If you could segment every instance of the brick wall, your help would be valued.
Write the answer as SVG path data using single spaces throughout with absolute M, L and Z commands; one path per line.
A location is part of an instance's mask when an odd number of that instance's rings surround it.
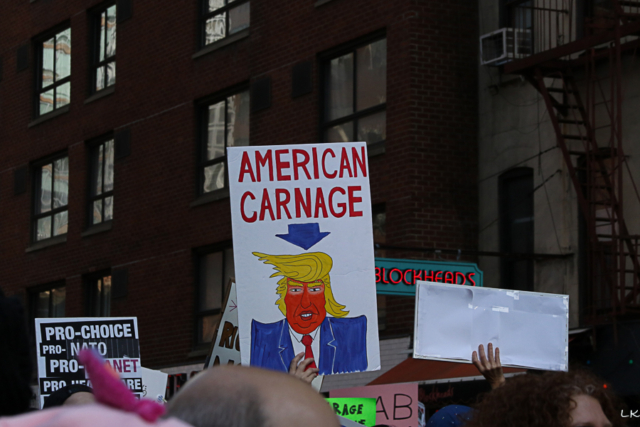
M 231 239 L 228 198 L 192 207 L 196 199 L 197 125 L 195 101 L 235 85 L 267 76 L 272 80 L 272 107 L 251 115 L 251 140 L 253 144 L 283 144 L 319 141 L 319 53 L 380 30 L 386 30 L 388 52 L 386 153 L 370 159 L 374 203 L 386 203 L 387 241 L 389 245 L 458 248 L 477 247 L 476 129 L 477 4 L 470 2 L 358 0 L 334 0 L 316 8 L 313 1 L 252 0 L 250 36 L 193 60 L 192 55 L 197 52 L 197 1 L 169 2 L 133 0 L 133 17 L 117 26 L 117 80 L 114 93 L 88 103 L 89 56 L 89 8 L 101 3 L 92 0 L 0 1 L 3 33 L 0 42 L 3 73 L 0 87 L 0 265 L 3 271 L 2 286 L 7 294 L 25 296 L 28 288 L 63 279 L 67 288 L 66 315 L 84 315 L 83 274 L 126 265 L 129 275 L 127 296 L 113 301 L 112 316 L 138 316 L 144 365 L 154 367 L 195 362 L 186 356 L 194 349 L 195 270 L 193 248 Z M 29 253 L 33 185 L 30 174 L 27 193 L 13 195 L 14 169 L 67 149 L 70 161 L 69 227 L 66 242 Z M 71 102 L 69 112 L 31 127 L 35 71 L 32 48 L 28 70 L 17 72 L 17 49 L 35 36 L 67 20 L 72 27 Z M 131 155 L 115 162 L 114 221 L 110 231 L 82 237 L 87 225 L 86 215 L 88 168 L 86 141 L 121 128 L 131 130 Z M 413 298 L 388 298 L 387 335 L 410 333 L 413 326 Z M 291 99 L 291 66 L 304 60 L 313 60 L 313 93 Z M 388 253 L 396 257 L 420 257 L 413 253 Z

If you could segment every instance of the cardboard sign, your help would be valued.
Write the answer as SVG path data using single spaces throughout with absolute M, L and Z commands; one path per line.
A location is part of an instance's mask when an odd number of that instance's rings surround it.
M 472 352 L 481 344 L 486 345 L 490 343 L 499 348 L 502 366 L 507 366 L 566 371 L 568 367 L 568 327 L 569 305 L 568 296 L 490 288 L 466 287 L 441 283 L 419 282 L 417 288 L 415 321 L 414 358 L 445 360 L 471 363 Z
M 337 416 L 351 420 L 359 424 L 367 426 L 374 426 L 376 423 L 376 402 L 375 398 L 359 398 L 354 397 L 350 398 L 330 398 L 326 399 L 329 403 Z
M 418 402 L 418 427 L 425 427 L 426 423 L 426 410 L 425 406 L 422 402 Z
M 392 425 L 396 427 L 417 427 L 418 423 L 418 401 L 417 397 L 418 387 L 416 383 L 404 383 L 400 384 L 378 385 L 334 390 L 330 391 L 331 398 L 361 397 L 376 398 L 376 420 L 375 424 L 383 424 Z
M 163 372 L 142 367 L 142 380 L 143 388 L 142 397 L 154 400 L 159 403 L 163 403 L 166 394 L 168 374 Z
M 235 365 L 239 365 L 241 361 L 238 334 L 238 311 L 236 286 L 235 282 L 231 282 L 227 293 L 221 318 L 213 337 L 210 355 L 206 361 L 204 366 L 207 368 L 221 364 L 224 365 L 230 364 Z
M 340 143 L 227 148 L 228 157 L 234 256 L 238 298 L 240 345 L 242 364 L 288 372 L 291 360 L 302 352 L 313 356 L 321 375 L 376 370 L 380 368 L 369 175 L 366 143 Z
M 118 373 L 125 383 L 138 397 L 143 393 L 137 321 L 135 317 L 121 318 L 35 318 L 40 402 L 41 408 L 45 397 L 58 389 L 71 384 L 85 384 L 90 386 L 90 382 L 86 379 L 84 369 L 75 358 L 82 348 L 95 348 L 111 367 Z

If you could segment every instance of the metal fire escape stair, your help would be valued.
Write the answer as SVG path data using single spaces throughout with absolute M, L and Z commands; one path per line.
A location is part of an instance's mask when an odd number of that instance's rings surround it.
M 557 137 L 557 145 L 561 150 L 577 195 L 589 242 L 587 274 L 590 285 L 589 306 L 585 315 L 594 322 L 640 310 L 638 298 L 640 291 L 640 261 L 638 255 L 638 236 L 629 235 L 623 213 L 622 198 L 622 167 L 625 160 L 621 147 L 620 110 L 619 64 L 615 60 L 615 46 L 611 51 L 609 73 L 605 76 L 598 76 L 595 61 L 595 49 L 586 53 L 591 56 L 585 75 L 587 105 L 582 101 L 579 86 L 570 67 L 559 69 L 537 67 L 529 80 L 543 97 Z M 602 134 L 608 135 L 608 141 L 598 144 L 596 137 L 602 138 Z M 632 3 L 640 8 L 640 3 L 620 1 L 620 7 Z M 603 117 L 609 118 L 603 123 L 596 122 Z

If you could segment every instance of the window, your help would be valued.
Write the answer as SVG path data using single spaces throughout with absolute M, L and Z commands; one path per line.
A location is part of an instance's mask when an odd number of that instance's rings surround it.
M 202 110 L 202 120 L 203 124 L 202 135 L 199 193 L 204 194 L 227 187 L 227 180 L 225 167 L 226 157 L 226 147 L 237 146 L 249 146 L 249 118 L 250 112 L 249 97 L 249 91 L 245 90 L 222 98 L 213 103 L 206 104 Z
M 37 42 L 38 59 L 37 90 L 38 100 L 36 114 L 38 116 L 46 114 L 69 104 L 70 100 L 71 51 L 71 28 L 66 28 Z
M 517 168 L 502 174 L 499 179 L 500 251 L 506 253 L 533 253 L 534 247 L 533 172 L 532 168 Z M 501 262 L 501 288 L 529 291 L 534 291 L 534 269 L 533 258 L 516 258 L 502 257 Z
M 250 2 L 239 0 L 202 0 L 202 36 L 201 45 L 205 46 L 249 28 L 250 24 Z
M 87 302 L 87 315 L 95 317 L 108 317 L 111 313 L 110 307 L 111 299 L 111 273 L 109 271 L 93 275 L 86 278 Z
M 324 84 L 325 102 L 323 120 L 323 141 L 330 142 L 365 141 L 369 144 L 381 143 L 386 140 L 386 86 L 387 54 L 386 39 L 381 39 L 371 43 L 351 49 L 329 59 L 324 65 Z
M 57 283 L 55 284 L 45 286 L 30 292 L 30 298 L 31 314 L 32 320 L 38 318 L 65 317 L 65 310 L 66 290 L 64 284 Z
M 197 343 L 200 344 L 211 342 L 215 331 L 216 324 L 220 319 L 225 290 L 230 278 L 234 277 L 234 265 L 232 248 L 227 248 L 198 255 L 198 277 L 197 312 Z
M 89 197 L 90 225 L 95 225 L 113 219 L 113 198 L 114 176 L 114 139 L 112 138 L 94 145 L 90 149 L 90 161 L 91 177 Z
M 92 92 L 97 92 L 114 85 L 116 80 L 116 5 L 112 4 L 96 11 L 93 16 L 94 26 L 92 77 Z
M 39 241 L 66 234 L 68 226 L 68 200 L 69 178 L 69 161 L 66 155 L 39 165 L 35 169 L 35 192 L 33 225 L 34 229 L 34 241 Z

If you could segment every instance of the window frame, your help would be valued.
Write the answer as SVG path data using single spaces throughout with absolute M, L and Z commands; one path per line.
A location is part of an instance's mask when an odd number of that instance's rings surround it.
M 34 38 L 32 43 L 34 47 L 35 56 L 34 95 L 33 116 L 35 119 L 55 113 L 70 105 L 71 101 L 71 60 L 72 53 L 69 54 L 70 68 L 68 76 L 59 80 L 54 82 L 45 88 L 42 88 L 42 81 L 44 62 L 44 58 L 43 43 L 54 37 L 54 50 L 53 75 L 55 76 L 56 65 L 55 54 L 55 40 L 59 34 L 68 29 L 70 32 L 70 40 L 72 40 L 71 23 L 68 21 L 59 24 Z M 51 90 L 54 90 L 54 106 L 52 110 L 45 113 L 40 113 L 40 99 L 41 95 Z M 57 89 L 69 82 L 69 102 L 56 108 L 57 100 Z
M 56 214 L 66 211 L 69 215 L 69 202 L 62 207 L 53 209 L 53 198 L 55 186 L 55 162 L 60 159 L 67 158 L 68 166 L 68 178 L 70 175 L 70 164 L 68 152 L 66 150 L 38 161 L 31 165 L 33 181 L 33 185 L 31 217 L 31 242 L 34 244 L 42 242 L 50 241 L 55 238 L 62 236 L 66 236 L 68 232 L 56 235 L 54 235 L 53 226 L 54 228 L 54 218 Z M 42 168 L 49 163 L 52 164 L 51 209 L 44 213 L 38 213 L 36 212 L 40 199 L 40 191 L 42 188 Z M 47 238 L 38 240 L 38 220 L 45 217 L 51 217 L 51 235 Z M 67 199 L 69 198 L 70 192 L 70 179 L 67 182 Z M 69 224 L 68 215 L 67 217 L 67 228 Z
M 60 280 L 58 281 L 50 282 L 45 284 L 34 286 L 27 289 L 29 308 L 30 327 L 34 328 L 34 324 L 33 320 L 40 317 L 36 317 L 37 311 L 38 294 L 45 291 L 51 291 L 55 289 L 65 288 L 65 308 L 63 316 L 60 318 L 66 317 L 66 284 L 64 280 Z M 50 292 L 48 308 L 49 314 L 47 318 L 52 318 L 51 315 L 53 307 L 53 298 Z
M 243 92 L 247 92 L 249 97 L 249 105 L 248 109 L 249 119 L 249 129 L 251 125 L 251 97 L 249 83 L 242 83 L 217 94 L 198 101 L 196 105 L 198 117 L 197 124 L 198 128 L 197 167 L 196 175 L 197 189 L 197 197 L 204 197 L 219 194 L 227 194 L 229 189 L 229 184 L 227 158 L 226 149 L 228 146 L 228 134 L 227 130 L 228 122 L 228 110 L 227 103 L 229 97 L 239 94 Z M 224 155 L 214 159 L 206 160 L 207 156 L 208 131 L 209 121 L 209 107 L 222 101 L 225 102 L 224 112 L 225 116 L 224 133 Z M 204 190 L 205 178 L 204 171 L 207 167 L 224 162 L 224 184 L 222 188 L 206 192 Z M 251 144 L 251 134 L 249 131 L 249 147 Z
M 332 127 L 349 122 L 353 122 L 353 137 L 354 141 L 359 141 L 363 139 L 358 138 L 358 121 L 363 118 L 382 112 L 386 113 L 387 107 L 388 99 L 383 103 L 357 111 L 357 90 L 358 86 L 357 69 L 357 55 L 356 51 L 360 48 L 384 39 L 388 41 L 387 32 L 384 30 L 366 36 L 345 44 L 319 55 L 320 65 L 320 76 L 319 80 L 321 97 L 320 107 L 319 136 L 319 143 L 327 142 L 326 133 Z M 354 59 L 353 68 L 353 85 L 352 92 L 354 113 L 333 120 L 327 121 L 327 105 L 329 97 L 328 90 L 328 79 L 331 75 L 330 66 L 332 60 L 350 53 L 353 54 Z M 383 148 L 387 138 L 367 145 L 368 149 L 370 155 L 377 153 L 379 148 Z M 387 118 L 385 113 L 385 130 L 386 128 Z M 388 83 L 384 93 L 388 93 Z M 388 63 L 387 61 L 387 77 L 388 75 Z
M 224 0 L 227 4 L 213 11 L 207 11 L 208 7 L 208 0 L 200 0 L 199 17 L 199 29 L 198 44 L 200 48 L 205 48 L 219 42 L 222 42 L 230 37 L 248 30 L 251 26 L 251 10 L 249 10 L 249 26 L 233 34 L 229 34 L 229 11 L 250 2 L 252 0 Z M 210 43 L 206 43 L 206 33 L 207 21 L 215 16 L 225 13 L 225 35 L 220 39 Z
M 104 218 L 104 200 L 109 197 L 112 197 L 112 206 L 114 202 L 115 176 L 115 135 L 110 133 L 87 143 L 88 153 L 88 171 L 87 206 L 86 204 L 87 214 L 87 228 L 95 227 L 107 223 L 112 223 L 113 219 L 113 211 L 111 219 L 102 221 L 97 223 L 93 223 L 93 203 L 98 200 L 102 200 L 102 218 Z M 103 155 L 102 179 L 102 193 L 98 195 L 93 195 L 94 187 L 94 173 L 97 169 L 97 160 L 99 160 L 99 154 L 94 160 L 94 156 L 99 150 L 100 146 L 104 146 L 108 141 L 112 141 L 114 154 L 113 159 L 113 177 L 112 190 L 104 192 L 104 180 L 106 172 L 105 164 L 107 156 Z
M 195 347 L 201 347 L 210 346 L 211 341 L 205 341 L 201 340 L 203 332 L 202 323 L 203 319 L 208 316 L 220 314 L 224 309 L 225 295 L 227 291 L 227 285 L 224 281 L 226 274 L 226 251 L 230 249 L 233 258 L 233 246 L 231 240 L 195 249 L 193 250 L 194 256 L 195 279 L 194 312 L 195 327 L 194 330 L 194 339 Z M 222 252 L 222 278 L 223 282 L 221 288 L 221 293 L 220 298 L 221 304 L 219 309 L 200 310 L 200 297 L 202 282 L 201 272 L 202 260 L 206 256 L 217 252 Z
M 90 52 L 91 56 L 89 86 L 89 94 L 94 95 L 115 87 L 115 82 L 111 85 L 107 85 L 106 75 L 107 66 L 111 63 L 116 63 L 117 49 L 117 19 L 114 20 L 116 40 L 116 52 L 111 57 L 107 57 L 107 28 L 105 23 L 105 34 L 104 57 L 102 61 L 99 60 L 100 48 L 101 17 L 102 13 L 107 11 L 110 7 L 115 7 L 116 18 L 117 16 L 117 3 L 114 1 L 109 1 L 95 8 L 90 11 L 90 20 L 91 24 L 90 31 L 90 44 L 91 48 Z M 105 86 L 101 89 L 96 89 L 97 83 L 97 70 L 103 66 L 105 70 Z
M 111 317 L 111 303 L 113 299 L 112 293 L 113 283 L 113 277 L 111 269 L 105 269 L 98 272 L 87 275 L 84 277 L 85 301 L 85 313 L 87 317 Z M 110 289 L 108 297 L 109 299 L 109 313 L 103 313 L 104 304 L 102 302 L 105 297 L 104 286 L 100 289 L 98 297 L 101 303 L 99 305 L 101 311 L 97 314 L 93 312 L 93 308 L 97 293 L 95 287 L 98 280 L 104 280 L 105 277 L 110 277 L 111 279 Z

